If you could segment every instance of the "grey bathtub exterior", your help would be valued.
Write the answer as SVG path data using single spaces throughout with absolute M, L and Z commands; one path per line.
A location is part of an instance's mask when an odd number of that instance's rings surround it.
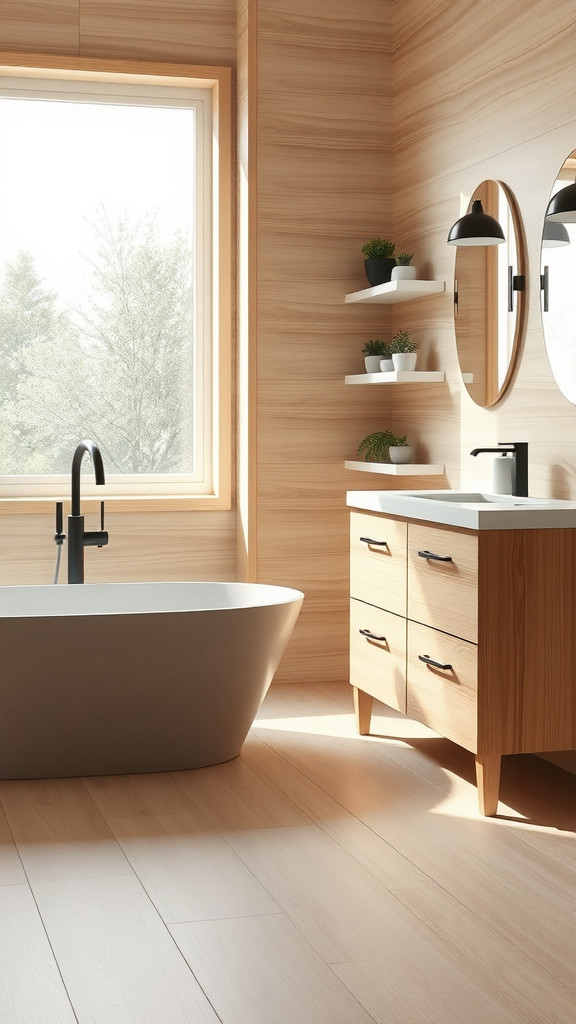
M 290 588 L 242 583 L 173 583 L 98 584 L 79 586 L 0 587 L 0 779 L 15 779 L 151 772 L 195 768 L 226 761 L 237 755 L 269 686 L 299 614 L 304 595 Z

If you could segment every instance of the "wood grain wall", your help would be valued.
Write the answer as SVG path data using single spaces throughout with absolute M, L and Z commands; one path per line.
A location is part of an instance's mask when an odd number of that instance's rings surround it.
M 232 0 L 214 0 L 210 3 L 197 0 L 121 0 L 0 0 L 0 48 L 6 50 L 73 55 L 82 57 L 125 58 L 193 63 L 234 67 L 236 60 L 236 9 Z M 89 581 L 195 579 L 232 580 L 236 578 L 236 511 L 158 512 L 131 513 L 114 511 L 110 501 L 107 510 L 110 546 L 102 550 L 86 549 L 86 577 Z M 0 515 L 0 585 L 52 582 L 55 557 L 53 516 L 44 515 Z M 65 557 L 62 577 L 66 577 Z
M 490 486 L 490 456 L 471 458 L 472 447 L 517 440 L 529 441 L 530 494 L 576 499 L 576 408 L 563 397 L 552 378 L 544 346 L 539 303 L 539 249 L 543 215 L 557 171 L 576 144 L 576 108 L 574 102 L 574 55 L 576 44 L 576 9 L 572 0 L 538 1 L 520 7 L 512 0 L 485 0 L 481 5 L 462 0 L 394 0 L 394 150 L 395 156 L 394 231 L 416 255 L 414 261 L 432 276 L 453 280 L 455 249 L 446 245 L 447 231 L 460 214 L 461 192 L 467 199 L 482 180 L 492 178 L 506 182 L 515 193 L 524 221 L 528 250 L 528 312 L 526 338 L 517 376 L 506 398 L 493 409 L 484 411 L 473 403 L 462 384 L 457 363 L 450 288 L 448 294 L 394 309 L 394 321 L 413 328 L 421 343 L 422 367 L 428 361 L 447 369 L 447 384 L 428 392 L 394 391 L 394 417 L 434 462 L 445 462 L 448 486 L 478 489 Z M 567 755 L 576 770 L 576 756 Z
M 87 57 L 91 56 L 204 64 L 218 66 L 234 66 L 236 61 L 236 13 L 235 0 L 99 0 L 0 0 L 0 49 L 65 54 Z
M 248 90 L 258 98 L 248 139 L 252 236 L 248 288 L 253 315 L 250 341 L 256 369 L 252 384 L 252 418 L 248 446 L 252 467 L 246 485 L 252 488 L 248 568 L 259 581 L 290 584 L 305 591 L 304 607 L 276 680 L 317 680 L 347 679 L 347 613 L 348 569 L 346 491 L 359 476 L 343 470 L 343 459 L 353 457 L 359 442 L 369 432 L 384 426 L 385 395 L 343 385 L 344 373 L 364 370 L 360 349 L 368 338 L 384 336 L 392 318 L 385 307 L 344 307 L 344 294 L 366 286 L 361 246 L 368 238 L 389 233 L 391 225 L 391 5 L 385 0 L 369 0 L 355 7 L 347 0 L 310 5 L 308 0 L 254 0 L 246 5 L 249 48 Z

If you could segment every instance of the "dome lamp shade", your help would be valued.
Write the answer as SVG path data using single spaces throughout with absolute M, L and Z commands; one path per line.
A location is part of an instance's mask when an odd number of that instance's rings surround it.
M 450 230 L 447 240 L 448 244 L 459 246 L 486 246 L 504 243 L 505 237 L 502 228 L 497 220 L 484 212 L 481 200 L 474 200 L 471 212 L 457 220 Z
M 548 248 L 565 246 L 570 244 L 570 238 L 566 227 L 561 223 L 553 221 L 545 220 L 542 239 L 542 248 Z
M 558 191 L 551 199 L 546 210 L 545 219 L 548 222 L 565 224 L 576 222 L 576 181 Z

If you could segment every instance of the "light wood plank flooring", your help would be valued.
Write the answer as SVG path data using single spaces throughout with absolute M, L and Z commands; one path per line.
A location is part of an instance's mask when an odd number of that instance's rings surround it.
M 273 686 L 239 758 L 208 769 L 151 775 L 0 783 L 0 1021 L 19 1024 L 309 1024 L 575 1024 L 576 1009 L 576 777 L 534 756 L 504 758 L 499 816 L 488 820 L 478 814 L 473 755 L 376 702 L 371 736 L 356 736 L 350 688 L 321 684 Z

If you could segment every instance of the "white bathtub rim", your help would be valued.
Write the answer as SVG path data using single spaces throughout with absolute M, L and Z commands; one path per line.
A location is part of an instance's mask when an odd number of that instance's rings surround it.
M 0 586 L 0 618 L 14 618 L 133 615 L 196 614 L 202 612 L 232 611 L 302 602 L 305 595 L 299 590 L 282 585 L 258 583 L 207 581 L 144 581 L 66 585 L 44 585 Z

